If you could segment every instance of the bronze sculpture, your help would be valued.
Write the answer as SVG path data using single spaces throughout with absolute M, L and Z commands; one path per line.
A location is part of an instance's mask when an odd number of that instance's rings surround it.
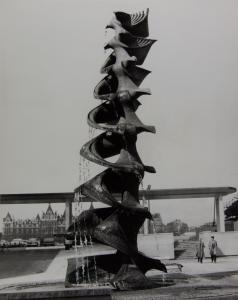
M 97 267 L 97 277 L 106 277 L 105 273 L 112 274 L 110 281 L 117 289 L 148 288 L 154 284 L 146 278 L 145 273 L 151 269 L 158 269 L 166 273 L 166 267 L 159 260 L 150 258 L 139 252 L 137 245 L 137 235 L 139 230 L 146 218 L 151 219 L 151 215 L 147 208 L 142 207 L 139 202 L 139 186 L 145 172 L 155 173 L 155 169 L 142 163 L 136 148 L 137 135 L 142 132 L 148 132 L 155 133 L 155 127 L 144 125 L 136 115 L 137 108 L 141 103 L 137 100 L 141 95 L 150 95 L 150 90 L 138 88 L 150 71 L 137 66 L 142 64 L 155 40 L 148 39 L 148 10 L 134 14 L 129 14 L 122 12 L 115 12 L 115 16 L 107 27 L 115 30 L 115 36 L 106 44 L 105 49 L 112 48 L 112 52 L 101 68 L 101 72 L 108 74 L 99 82 L 94 91 L 94 98 L 103 100 L 102 104 L 93 109 L 88 115 L 88 123 L 91 127 L 106 131 L 85 144 L 80 151 L 81 156 L 97 164 L 107 167 L 106 170 L 84 183 L 75 190 L 95 201 L 100 201 L 110 206 L 110 207 L 85 211 L 77 218 L 76 227 L 72 225 L 68 231 L 68 237 L 73 239 L 75 234 L 82 232 L 93 239 L 117 249 L 115 254 L 95 256 L 95 263 Z M 76 276 L 81 283 L 83 281 L 82 274 L 87 266 L 90 276 L 96 278 L 93 274 L 93 260 L 91 256 L 86 266 L 77 266 L 77 271 L 73 264 L 67 268 L 66 285 L 76 283 Z M 106 159 L 118 154 L 118 158 L 114 163 Z M 121 198 L 119 202 L 113 195 L 114 193 L 120 194 Z

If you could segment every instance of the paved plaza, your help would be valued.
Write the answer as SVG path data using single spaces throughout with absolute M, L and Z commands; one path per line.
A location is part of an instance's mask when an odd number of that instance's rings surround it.
M 210 259 L 205 259 L 202 264 L 197 263 L 196 259 L 175 260 L 163 261 L 167 264 L 168 272 L 164 277 L 161 272 L 155 270 L 147 272 L 147 276 L 154 280 L 158 280 L 165 283 L 164 288 L 162 282 L 161 287 L 149 290 L 120 292 L 113 292 L 111 296 L 113 300 L 131 299 L 192 299 L 200 298 L 205 299 L 223 299 L 222 297 L 233 299 L 238 299 L 238 256 L 231 256 L 227 257 L 219 257 L 217 263 L 211 263 Z M 67 258 L 77 257 L 78 253 L 74 250 L 68 251 L 61 249 L 49 265 L 46 271 L 41 273 L 21 276 L 11 277 L 0 279 L 0 294 L 17 287 L 21 287 L 33 289 L 44 290 L 45 286 L 52 289 L 52 286 L 58 289 L 63 288 L 67 265 Z M 95 245 L 93 247 L 83 248 L 79 248 L 79 254 L 84 255 L 102 254 L 113 253 L 115 250 L 107 246 Z M 173 281 L 174 285 L 166 287 L 167 280 Z M 176 264 L 183 264 L 182 272 L 179 271 Z

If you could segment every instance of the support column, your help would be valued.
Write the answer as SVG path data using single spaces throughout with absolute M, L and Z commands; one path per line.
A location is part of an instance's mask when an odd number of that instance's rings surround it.
M 145 219 L 143 227 L 144 227 L 144 234 L 148 234 L 149 232 L 149 226 L 148 219 Z M 144 195 L 143 197 L 143 207 L 148 207 L 148 202 L 145 197 Z
M 66 201 L 65 204 L 65 229 L 67 230 L 70 225 L 71 223 L 72 225 L 72 202 L 70 201 Z
M 3 205 L 0 204 L 0 241 L 2 239 L 3 231 L 3 216 L 2 207 L 1 206 Z
M 217 231 L 220 232 L 225 232 L 225 221 L 224 212 L 223 197 L 220 195 L 215 197 L 215 201 L 216 205 L 215 204 L 216 210 L 216 215 Z
M 144 225 L 144 234 L 149 234 L 150 232 L 150 220 L 146 219 L 145 218 Z M 148 199 L 148 195 L 147 198 L 144 194 L 142 197 L 143 202 L 143 206 L 148 208 L 149 212 L 150 210 L 150 200 Z M 151 185 L 148 185 L 146 190 L 145 193 L 148 191 L 150 191 L 151 187 Z

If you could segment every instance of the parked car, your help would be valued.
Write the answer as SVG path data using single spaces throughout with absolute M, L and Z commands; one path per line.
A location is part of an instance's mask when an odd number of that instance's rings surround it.
M 46 237 L 44 238 L 43 238 L 41 242 L 41 246 L 55 246 L 55 238 L 53 237 Z
M 23 247 L 27 246 L 27 242 L 21 239 L 14 239 L 10 242 L 10 246 L 13 247 Z
M 9 247 L 9 242 L 5 240 L 1 240 L 0 243 L 0 247 L 6 248 L 4 247 Z
M 30 238 L 27 242 L 27 246 L 33 247 L 37 247 L 40 246 L 40 241 L 36 238 Z

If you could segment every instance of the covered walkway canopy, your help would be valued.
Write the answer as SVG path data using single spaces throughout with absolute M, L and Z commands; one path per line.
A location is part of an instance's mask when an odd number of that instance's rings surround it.
M 149 200 L 172 199 L 197 198 L 214 198 L 216 205 L 216 210 L 217 230 L 223 232 L 225 231 L 224 213 L 223 201 L 223 196 L 236 192 L 236 188 L 232 187 L 200 187 L 198 188 L 191 188 L 169 189 L 162 189 L 140 190 L 139 195 L 140 201 L 144 197 Z M 71 222 L 72 216 L 72 202 L 74 202 L 74 193 L 70 192 L 66 193 L 46 193 L 12 194 L 0 194 L 0 204 L 20 204 L 43 203 L 65 203 L 66 207 L 66 227 L 68 227 Z M 87 197 L 82 197 L 79 201 L 86 202 L 91 202 L 92 200 Z M 119 194 L 114 194 L 115 197 L 119 199 Z

